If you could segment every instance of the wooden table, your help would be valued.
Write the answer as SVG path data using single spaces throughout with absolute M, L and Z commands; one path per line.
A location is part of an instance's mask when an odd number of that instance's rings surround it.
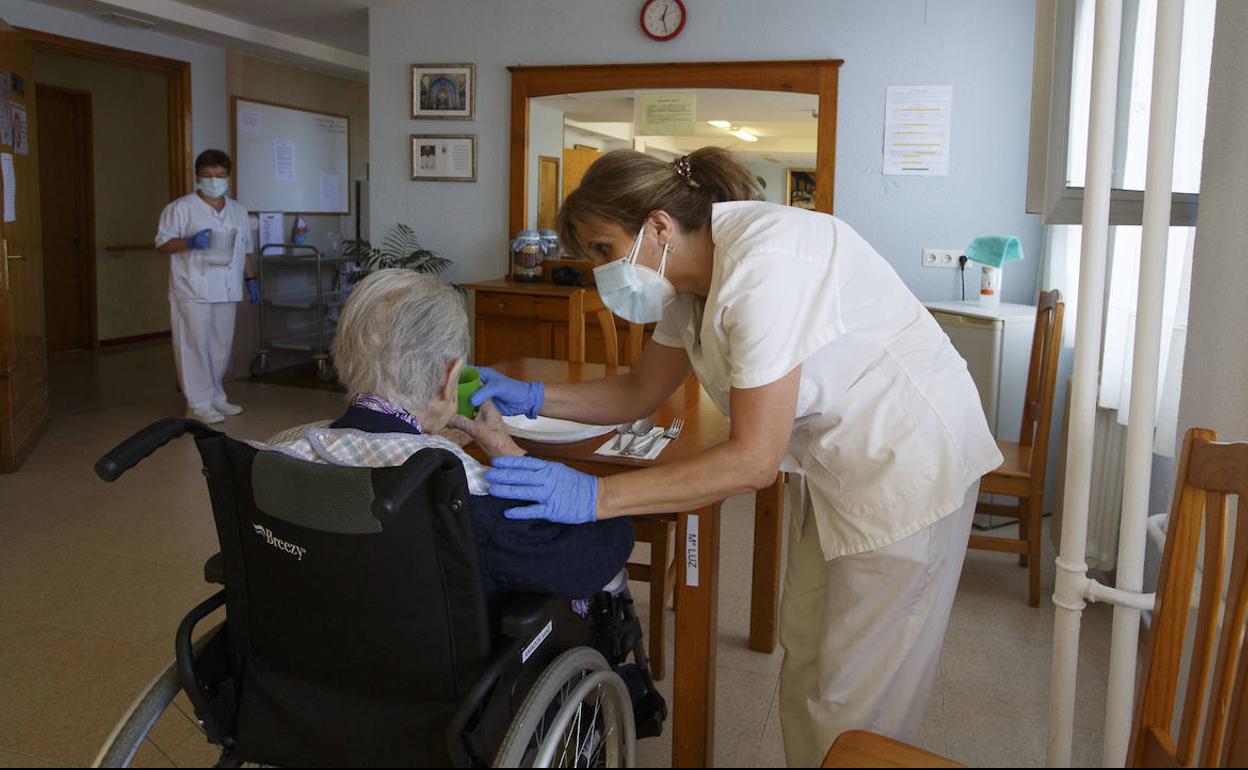
M 678 564 L 672 718 L 672 763 L 674 767 L 708 767 L 713 765 L 714 720 L 720 530 L 719 503 L 678 513 Z M 677 416 L 686 420 L 683 432 L 653 461 L 595 455 L 605 436 L 569 444 L 551 444 L 520 440 L 519 444 L 536 457 L 558 461 L 595 476 L 607 476 L 692 457 L 728 439 L 729 423 L 693 377 L 653 414 L 656 424 L 669 425 Z M 754 590 L 765 594 L 752 600 L 751 648 L 755 648 L 754 609 L 759 610 L 759 644 L 768 640 L 774 648 L 775 606 L 779 568 L 780 495 L 760 493 L 756 507 L 768 516 L 756 523 Z M 560 360 L 521 358 L 494 364 L 493 369 L 513 378 L 551 383 L 575 382 L 600 378 L 610 373 L 603 364 L 573 364 Z M 759 550 L 765 552 L 762 567 L 758 566 Z

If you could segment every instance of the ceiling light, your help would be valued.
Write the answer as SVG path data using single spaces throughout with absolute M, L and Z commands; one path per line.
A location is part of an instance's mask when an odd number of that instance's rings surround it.
M 122 25 L 139 27 L 145 29 L 151 29 L 156 26 L 155 22 L 149 19 L 116 12 L 101 13 L 101 17 L 106 21 Z
M 734 126 L 730 128 L 729 133 L 741 140 L 748 142 L 757 142 L 759 138 L 749 131 L 743 128 Z
M 711 120 L 706 122 L 717 128 L 726 129 L 730 128 L 732 124 L 728 121 L 724 120 Z

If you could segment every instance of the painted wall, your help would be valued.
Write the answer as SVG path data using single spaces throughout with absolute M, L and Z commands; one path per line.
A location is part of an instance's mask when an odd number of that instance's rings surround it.
M 210 147 L 226 147 L 228 143 L 228 107 L 225 88 L 225 70 L 226 52 L 224 48 L 148 30 L 109 23 L 96 16 L 69 11 L 28 0 L 3 0 L 0 4 L 0 17 L 13 25 L 191 63 L 192 95 L 192 145 L 195 154 Z
M 167 119 L 167 78 L 162 74 L 135 68 L 109 65 L 68 56 L 39 52 L 36 56 L 37 83 L 84 91 L 91 95 L 93 141 L 95 225 L 95 255 L 97 286 L 97 335 L 101 341 L 167 331 L 171 326 L 167 299 L 168 258 L 153 251 L 106 252 L 107 245 L 152 244 L 158 217 L 169 198 L 169 171 Z
M 994 0 L 789 0 L 781 4 L 744 0 L 685 0 L 690 20 L 680 38 L 668 43 L 651 42 L 639 29 L 636 3 L 613 0 L 512 0 L 506 3 L 466 3 L 449 0 L 373 7 L 370 11 L 370 79 L 373 229 L 378 232 L 396 221 L 410 221 L 427 244 L 456 260 L 449 277 L 458 281 L 497 278 L 506 270 L 509 95 L 508 65 L 604 63 L 686 60 L 842 58 L 838 112 L 836 211 L 881 251 L 922 299 L 954 298 L 957 271 L 920 268 L 921 248 L 963 248 L 976 234 L 1003 233 L 1020 235 L 1029 260 L 1015 267 L 1005 283 L 1006 301 L 1032 301 L 1041 242 L 1040 219 L 1024 213 L 1035 4 Z M 885 89 L 892 84 L 953 84 L 952 173 L 946 177 L 901 178 L 881 175 Z M 474 61 L 477 75 L 476 119 L 470 122 L 412 121 L 409 112 L 411 63 Z M 415 131 L 469 133 L 478 135 L 478 183 L 410 183 L 406 173 L 407 135 Z
M 1192 270 L 1187 342 L 1178 422 L 1180 433 L 1193 426 L 1215 429 L 1221 440 L 1248 441 L 1248 347 L 1242 341 L 1242 331 L 1248 327 L 1248 268 L 1245 247 L 1248 242 L 1248 220 L 1243 216 L 1248 207 L 1248 85 L 1243 76 L 1243 52 L 1248 46 L 1248 3 L 1226 0 L 1218 3 L 1211 72 L 1199 212 Z

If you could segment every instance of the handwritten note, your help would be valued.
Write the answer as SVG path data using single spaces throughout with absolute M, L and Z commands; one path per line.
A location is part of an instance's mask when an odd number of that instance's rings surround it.
M 697 587 L 699 583 L 699 515 L 692 514 L 687 517 L 685 544 L 685 570 L 686 576 L 685 585 L 691 587 Z

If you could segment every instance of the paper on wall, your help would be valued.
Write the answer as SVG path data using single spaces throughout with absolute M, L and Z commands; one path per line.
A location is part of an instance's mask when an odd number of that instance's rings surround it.
M 295 144 L 293 140 L 285 139 L 273 139 L 274 153 L 274 177 L 276 181 L 295 181 Z
M 686 136 L 695 134 L 697 91 L 679 91 L 664 93 L 644 92 L 637 95 L 635 99 L 636 111 L 636 133 L 640 135 L 663 136 Z
M 13 127 L 11 113 L 10 73 L 6 71 L 0 71 L 0 145 L 13 145 Z
M 13 142 L 15 153 L 19 155 L 28 155 L 29 151 L 27 109 L 24 105 L 12 104 Z
M 884 175 L 948 175 L 949 168 L 952 85 L 937 86 L 889 86 L 887 90 L 884 147 Z
M 16 222 L 16 185 L 14 161 L 14 156 L 10 153 L 0 153 L 0 181 L 3 185 L 3 222 Z
M 261 250 L 267 244 L 279 244 L 284 242 L 283 233 L 283 216 L 281 212 L 263 212 L 258 214 L 259 220 L 259 239 Z
M 259 111 L 243 108 L 239 108 L 237 117 L 238 125 L 238 131 L 246 133 L 259 133 L 261 129 L 261 115 Z
M 326 212 L 337 212 L 342 210 L 339 189 L 339 176 L 334 174 L 327 174 L 321 173 L 319 180 L 319 194 L 320 210 Z

